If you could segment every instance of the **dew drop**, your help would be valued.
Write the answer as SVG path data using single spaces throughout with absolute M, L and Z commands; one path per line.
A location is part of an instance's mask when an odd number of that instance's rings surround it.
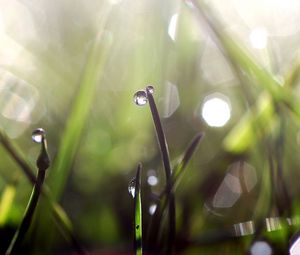
M 130 195 L 134 198 L 135 196 L 135 190 L 136 180 L 134 177 L 129 183 L 128 187 L 128 191 Z
M 148 101 L 147 94 L 144 90 L 139 90 L 141 91 L 138 91 L 135 93 L 133 98 L 136 105 L 140 106 L 144 106 L 147 102 Z
M 149 93 L 154 94 L 154 90 L 155 91 L 153 86 L 151 85 L 150 85 L 146 87 L 146 89 Z
M 32 133 L 32 140 L 37 143 L 41 143 L 44 137 L 45 137 L 45 133 L 44 129 L 40 128 L 35 129 Z

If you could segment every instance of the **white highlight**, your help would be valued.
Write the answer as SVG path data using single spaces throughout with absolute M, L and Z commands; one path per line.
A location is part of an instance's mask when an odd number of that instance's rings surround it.
M 176 37 L 178 16 L 178 14 L 173 14 L 170 20 L 170 22 L 168 28 L 168 33 L 172 40 L 175 41 Z
M 148 177 L 147 180 L 147 181 L 149 185 L 154 186 L 158 184 L 158 178 L 156 176 L 152 175 Z
M 149 206 L 149 214 L 152 215 L 154 214 L 157 208 L 157 205 L 155 204 L 153 204 Z
M 263 241 L 256 241 L 252 246 L 250 252 L 251 255 L 270 255 L 272 254 L 272 250 L 270 246 L 267 242 Z
M 298 238 L 292 245 L 289 250 L 289 254 L 292 255 L 296 255 L 300 254 L 300 238 Z
M 261 27 L 259 27 L 252 30 L 249 37 L 250 37 L 250 41 L 253 48 L 258 49 L 263 49 L 267 46 L 268 38 L 268 34 L 265 28 Z
M 214 127 L 221 127 L 225 125 L 229 120 L 231 116 L 231 109 L 230 105 L 229 100 L 228 98 L 220 94 L 216 94 L 210 96 L 206 98 L 202 108 L 202 116 L 205 121 L 209 126 Z

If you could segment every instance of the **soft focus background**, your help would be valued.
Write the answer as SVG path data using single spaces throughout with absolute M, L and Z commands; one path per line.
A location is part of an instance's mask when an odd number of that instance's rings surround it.
M 145 233 L 149 227 L 148 223 L 155 210 L 156 196 L 164 188 L 165 180 L 155 134 L 148 105 L 141 107 L 134 104 L 133 93 L 151 83 L 155 88 L 154 95 L 166 134 L 172 163 L 176 163 L 196 133 L 205 131 L 205 136 L 194 156 L 176 192 L 177 218 L 177 254 L 186 254 L 287 254 L 292 236 L 299 226 L 299 167 L 300 119 L 298 74 L 299 70 L 298 56 L 300 41 L 300 2 L 296 0 L 245 0 L 209 1 L 204 6 L 203 1 L 155 0 L 105 0 L 101 1 L 63 0 L 59 1 L 33 0 L 0 0 L 0 129 L 22 153 L 27 161 L 34 166 L 40 147 L 31 140 L 31 131 L 39 126 L 46 129 L 49 151 L 52 162 L 46 181 L 52 192 L 72 220 L 74 231 L 83 244 L 94 254 L 133 254 L 133 200 L 128 191 L 128 183 L 133 178 L 138 161 L 143 163 L 142 184 Z M 0 145 L 0 210 L 1 248 L 4 249 L 23 215 L 32 187 L 20 168 L 4 148 Z M 72 254 L 72 247 L 61 235 L 49 214 L 49 209 L 43 198 L 24 245 L 28 254 Z M 257 229 L 257 219 L 263 219 L 262 231 Z M 255 253 L 257 249 L 266 253 Z

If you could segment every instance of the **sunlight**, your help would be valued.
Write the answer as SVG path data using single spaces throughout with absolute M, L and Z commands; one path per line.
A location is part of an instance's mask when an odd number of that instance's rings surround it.
M 249 37 L 250 37 L 250 41 L 253 48 L 258 49 L 264 49 L 267 45 L 268 39 L 268 35 L 266 29 L 262 27 L 259 27 L 252 30 Z
M 202 116 L 205 121 L 209 126 L 214 127 L 221 127 L 225 125 L 229 120 L 231 116 L 231 107 L 229 101 L 229 99 L 221 94 L 217 93 L 209 96 L 206 98 L 202 108 Z

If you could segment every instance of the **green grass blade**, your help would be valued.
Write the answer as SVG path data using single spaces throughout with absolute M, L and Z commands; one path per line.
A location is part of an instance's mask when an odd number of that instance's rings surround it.
M 30 198 L 23 218 L 21 223 L 12 240 L 5 254 L 7 255 L 14 254 L 18 251 L 23 240 L 31 224 L 33 216 L 39 200 L 39 198 L 42 192 L 42 187 L 44 182 L 45 176 L 46 171 L 50 164 L 49 157 L 47 151 L 47 145 L 45 137 L 44 138 L 44 134 L 42 138 L 41 151 L 38 158 L 36 163 L 38 168 L 38 172 L 35 184 Z
M 152 94 L 153 92 L 153 87 L 148 86 L 146 89 L 147 96 L 153 120 L 160 149 L 160 151 L 165 171 L 166 179 L 166 192 L 168 203 L 169 228 L 168 236 L 167 249 L 166 254 L 172 254 L 173 248 L 176 232 L 176 214 L 175 201 L 175 197 L 174 193 L 172 189 L 172 173 L 167 142 L 165 136 L 160 119 L 160 117 Z
M 217 17 L 203 1 L 196 1 L 192 0 L 196 10 L 199 15 L 208 25 L 212 32 L 214 37 L 219 45 L 225 56 L 229 61 L 242 70 L 251 78 L 251 82 L 267 92 L 271 96 L 270 105 L 273 104 L 273 101 L 282 103 L 289 109 L 300 119 L 300 106 L 299 101 L 295 95 L 290 91 L 288 86 L 282 86 L 274 76 L 258 64 L 255 60 L 239 42 L 231 37 L 224 29 L 220 21 Z M 242 152 L 248 148 L 253 137 L 253 130 L 252 123 L 258 121 L 255 119 L 261 117 L 253 115 L 247 119 L 243 119 L 229 135 L 225 140 L 225 148 L 233 153 Z M 288 77 L 287 83 L 294 83 L 298 76 L 298 67 L 296 67 L 294 71 Z M 268 126 L 272 125 L 272 118 L 269 118 Z M 263 112 L 263 109 L 258 109 L 259 112 Z
M 141 172 L 142 166 L 140 163 L 137 168 L 137 171 L 135 179 L 134 203 L 134 244 L 135 254 L 138 255 L 142 255 L 143 253 L 142 238 L 142 211 L 141 190 Z
M 5 224 L 9 214 L 10 210 L 11 207 L 16 194 L 16 189 L 14 185 L 10 184 L 8 184 L 5 188 L 2 194 L 0 202 L 0 226 L 2 226 Z
M 173 189 L 175 189 L 178 185 L 183 174 L 184 174 L 186 167 L 191 159 L 199 144 L 202 140 L 204 136 L 204 133 L 200 132 L 202 133 L 198 133 L 192 140 L 185 151 L 184 155 L 183 155 L 182 159 L 177 166 L 176 166 L 172 175 L 173 181 Z
M 272 100 L 268 94 L 263 93 L 258 99 L 256 103 L 249 111 L 250 112 L 245 113 L 241 120 L 235 126 L 227 135 L 223 141 L 223 147 L 229 152 L 237 154 L 242 153 L 248 150 L 256 141 L 258 137 L 263 135 L 262 132 L 270 132 L 274 125 L 277 120 Z
M 62 193 L 73 162 L 79 145 L 81 136 L 83 132 L 95 94 L 95 89 L 103 73 L 103 69 L 108 53 L 108 48 L 109 44 L 100 44 L 99 40 L 95 40 L 94 44 L 90 51 L 85 68 L 83 72 L 77 95 L 75 99 L 69 119 L 68 119 L 63 133 L 61 139 L 61 143 L 59 147 L 57 156 L 53 164 L 53 168 L 49 177 L 50 181 L 49 187 L 50 186 L 55 198 L 58 199 Z
M 69 218 L 64 210 L 53 198 L 48 186 L 44 184 L 42 193 L 46 199 L 47 204 L 51 208 L 53 217 L 59 228 L 68 241 L 71 241 L 74 245 L 74 247 L 80 247 L 79 243 L 76 238 L 74 233 L 72 224 Z M 21 152 L 8 138 L 5 133 L 0 131 L 0 142 L 4 148 L 7 152 L 18 165 L 33 186 L 36 182 L 36 178 L 33 173 L 33 167 L 26 160 L 24 156 Z M 1 210 L 1 216 L 4 212 L 4 210 Z M 8 195 L 11 197 L 12 194 Z M 79 249 L 82 250 L 82 248 Z

